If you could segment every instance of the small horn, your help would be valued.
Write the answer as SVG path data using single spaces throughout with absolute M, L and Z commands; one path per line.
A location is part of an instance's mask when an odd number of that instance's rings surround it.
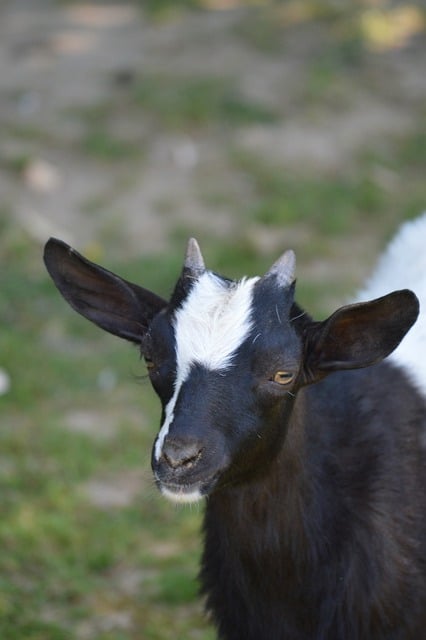
M 294 282 L 295 278 L 296 257 L 294 251 L 288 250 L 276 261 L 266 274 L 265 277 L 275 276 L 276 277 L 278 285 L 282 287 L 288 287 Z
M 200 275 L 206 271 L 205 265 L 201 251 L 197 241 L 193 238 L 190 238 L 188 242 L 184 264 L 184 268 L 187 269 L 195 274 Z

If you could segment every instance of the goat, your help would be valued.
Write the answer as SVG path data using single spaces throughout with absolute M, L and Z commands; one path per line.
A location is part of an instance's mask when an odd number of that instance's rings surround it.
M 152 468 L 159 490 L 174 502 L 187 503 L 207 498 L 203 524 L 204 544 L 200 573 L 201 589 L 221 640 L 419 640 L 426 638 L 426 448 L 425 399 L 402 368 L 386 357 L 395 350 L 420 313 L 416 295 L 405 288 L 370 301 L 342 306 L 324 321 L 315 321 L 295 303 L 295 256 L 288 250 L 264 276 L 231 281 L 206 269 L 197 241 L 190 239 L 184 265 L 169 302 L 93 263 L 58 239 L 47 241 L 43 260 L 61 294 L 74 309 L 103 329 L 140 346 L 153 387 L 162 403 L 161 428 L 153 446 Z

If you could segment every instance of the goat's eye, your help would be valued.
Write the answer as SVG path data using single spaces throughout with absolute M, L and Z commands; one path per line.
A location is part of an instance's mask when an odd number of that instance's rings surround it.
M 291 383 L 292 382 L 294 378 L 294 374 L 290 372 L 286 371 L 277 371 L 274 375 L 272 379 L 275 383 L 282 385 L 287 385 Z
M 152 370 L 155 367 L 154 362 L 150 357 L 144 356 L 144 359 L 148 370 Z

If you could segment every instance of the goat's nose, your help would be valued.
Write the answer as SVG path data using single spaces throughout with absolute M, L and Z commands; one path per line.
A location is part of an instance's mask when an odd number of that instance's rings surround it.
M 199 442 L 194 441 L 184 442 L 171 439 L 169 441 L 167 438 L 164 444 L 162 453 L 164 458 L 168 465 L 174 469 L 182 467 L 189 468 L 195 464 L 200 459 L 202 452 L 202 447 Z

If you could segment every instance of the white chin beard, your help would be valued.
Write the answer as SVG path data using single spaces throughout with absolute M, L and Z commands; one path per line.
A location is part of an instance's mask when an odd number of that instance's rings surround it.
M 188 504 L 197 502 L 203 499 L 204 497 L 198 489 L 189 492 L 179 491 L 172 491 L 162 486 L 160 488 L 162 495 L 171 501 L 175 503 L 182 504 Z

